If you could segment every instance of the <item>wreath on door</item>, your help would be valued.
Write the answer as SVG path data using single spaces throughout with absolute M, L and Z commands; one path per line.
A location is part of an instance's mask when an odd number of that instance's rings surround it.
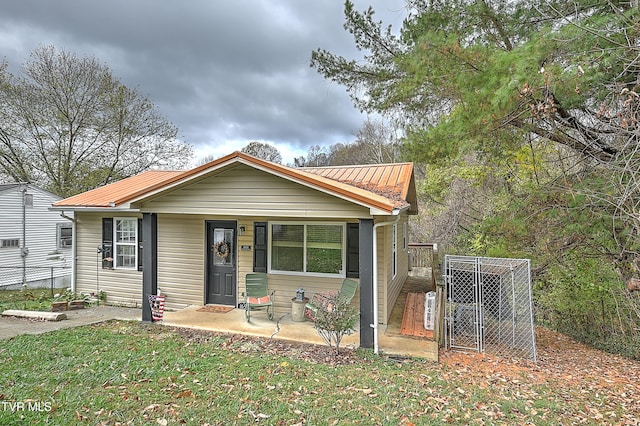
M 227 242 L 223 240 L 214 244 L 214 251 L 217 256 L 221 258 L 226 258 L 229 256 L 230 252 L 230 244 Z

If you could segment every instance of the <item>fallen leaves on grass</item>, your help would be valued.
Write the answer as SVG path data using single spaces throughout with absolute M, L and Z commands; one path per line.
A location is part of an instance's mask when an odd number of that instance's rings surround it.
M 640 362 L 603 352 L 579 343 L 564 335 L 539 327 L 536 332 L 538 362 L 519 359 L 509 359 L 483 354 L 440 350 L 440 364 L 425 364 L 425 369 L 437 368 L 443 381 L 455 384 L 450 395 L 435 394 L 424 402 L 430 412 L 444 414 L 444 418 L 454 422 L 464 421 L 470 409 L 483 413 L 483 417 L 489 422 L 500 422 L 507 414 L 521 419 L 524 424 L 533 415 L 551 422 L 558 420 L 545 414 L 550 408 L 571 401 L 571 407 L 579 407 L 577 412 L 569 413 L 574 422 L 634 425 L 640 424 Z M 365 363 L 363 352 L 345 349 L 338 355 L 329 347 L 239 335 L 228 335 L 222 348 L 293 357 L 314 363 L 328 364 L 334 366 Z M 483 389 L 505 401 L 514 400 L 513 405 L 474 402 L 474 397 L 468 389 Z M 189 341 L 205 341 L 220 334 L 184 329 L 175 329 Z M 554 398 L 540 396 L 540 386 L 553 389 Z M 371 389 L 351 388 L 350 391 L 372 396 Z M 424 388 L 430 387 L 431 376 L 424 374 Z
M 547 406 L 570 400 L 572 406 L 582 407 L 581 411 L 572 415 L 575 422 L 639 425 L 640 421 L 640 362 L 603 352 L 579 343 L 564 335 L 539 327 L 536 331 L 538 361 L 534 362 L 517 359 L 507 359 L 483 354 L 446 351 L 440 351 L 441 365 L 448 367 L 442 376 L 446 380 L 465 378 L 468 382 L 485 388 L 496 395 L 511 396 L 522 402 L 529 414 L 539 414 Z M 557 396 L 557 401 L 541 401 L 534 387 L 544 385 L 554 389 Z M 492 418 L 499 413 L 484 407 L 476 407 L 486 411 L 487 416 Z M 619 417 L 616 413 L 621 407 L 628 413 Z
M 175 377 L 159 377 L 155 379 L 165 395 L 172 395 L 172 403 L 140 405 L 144 419 L 150 422 L 167 419 L 171 422 L 181 419 L 187 407 L 195 413 L 203 405 L 236 399 L 243 401 L 237 414 L 239 421 L 273 424 L 306 424 L 323 416 L 324 424 L 343 424 L 336 416 L 347 412 L 372 424 L 438 424 L 447 422 L 457 424 L 595 424 L 640 425 L 640 362 L 596 350 L 576 342 L 569 337 L 538 327 L 536 334 L 538 362 L 505 358 L 471 352 L 467 353 L 441 350 L 439 363 L 407 358 L 380 357 L 368 351 L 345 349 L 339 354 L 327 346 L 179 328 L 166 327 L 162 332 L 179 334 L 186 342 L 185 347 L 197 354 L 198 344 L 203 343 L 212 359 L 216 351 L 234 352 L 228 359 L 243 365 L 258 357 L 261 367 L 253 378 L 243 368 L 224 377 L 214 386 L 215 392 L 207 392 L 207 382 L 185 367 L 176 370 Z M 129 400 L 136 396 L 128 392 L 127 385 L 135 392 L 139 379 L 134 371 L 126 376 L 137 380 L 134 384 L 107 384 L 120 393 L 120 397 Z M 269 402 L 276 397 L 285 401 L 277 409 Z M 88 413 L 79 409 L 78 418 L 87 421 Z M 283 385 L 283 379 L 297 384 L 292 388 Z M 334 373 L 342 378 L 334 381 L 328 379 Z
M 190 342 L 198 343 L 205 342 L 225 336 L 224 342 L 220 345 L 221 349 L 231 349 L 246 353 L 256 352 L 266 354 L 292 357 L 309 362 L 333 365 L 334 366 L 362 363 L 362 354 L 358 354 L 356 350 L 344 348 L 337 355 L 334 349 L 324 345 L 316 345 L 299 343 L 276 339 L 269 339 L 237 334 L 224 334 L 216 332 L 184 328 L 173 328 L 174 332 L 181 335 Z

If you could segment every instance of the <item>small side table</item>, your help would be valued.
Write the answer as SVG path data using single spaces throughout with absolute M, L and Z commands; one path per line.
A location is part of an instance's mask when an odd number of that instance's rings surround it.
M 292 320 L 295 322 L 302 322 L 306 321 L 304 316 L 305 306 L 308 302 L 310 298 L 305 298 L 302 300 L 298 300 L 295 298 L 291 298 L 292 306 Z

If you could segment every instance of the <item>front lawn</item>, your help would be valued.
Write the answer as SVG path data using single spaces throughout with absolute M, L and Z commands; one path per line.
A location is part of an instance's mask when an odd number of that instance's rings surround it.
M 639 363 L 585 348 L 568 340 L 559 342 L 562 351 L 575 351 L 566 355 L 553 352 L 551 338 L 542 339 L 539 364 L 522 363 L 474 354 L 445 353 L 440 364 L 417 360 L 407 360 L 378 356 L 367 350 L 347 351 L 344 362 L 308 356 L 320 347 L 186 330 L 156 325 L 114 321 L 97 325 L 64 330 L 38 335 L 24 335 L 2 342 L 0 349 L 0 424 L 89 424 L 94 425 L 189 424 L 283 424 L 470 424 L 632 424 L 640 414 Z

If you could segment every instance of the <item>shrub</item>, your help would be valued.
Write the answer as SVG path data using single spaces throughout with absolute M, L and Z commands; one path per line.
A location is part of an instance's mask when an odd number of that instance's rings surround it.
M 359 312 L 348 303 L 340 302 L 337 295 L 331 295 L 326 300 L 322 307 L 318 311 L 315 317 L 315 327 L 318 333 L 329 346 L 335 346 L 336 353 L 339 353 L 340 344 L 343 337 L 351 334 L 355 331 L 354 328 L 359 318 Z

